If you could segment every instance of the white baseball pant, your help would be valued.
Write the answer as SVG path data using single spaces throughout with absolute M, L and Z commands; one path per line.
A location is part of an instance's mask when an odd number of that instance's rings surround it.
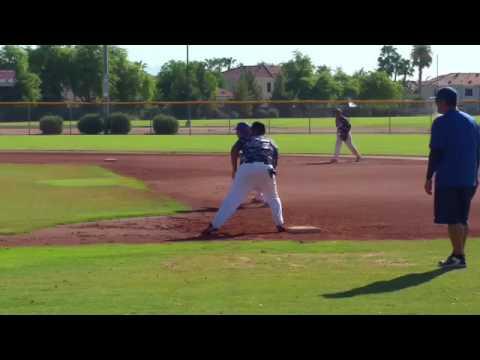
M 337 134 L 337 138 L 336 142 L 335 153 L 334 158 L 337 159 L 339 157 L 342 144 L 342 142 L 346 142 L 345 143 L 350 150 L 354 155 L 359 156 L 359 154 L 352 141 L 352 137 L 350 133 L 349 133 L 346 141 L 342 140 L 339 134 Z
M 262 163 L 248 163 L 240 166 L 227 197 L 224 200 L 211 225 L 217 229 L 221 228 L 230 218 L 241 204 L 247 195 L 252 191 L 258 191 L 262 193 L 272 212 L 273 220 L 276 226 L 284 225 L 281 201 L 278 194 L 276 180 L 276 176 L 270 177 L 269 170 L 273 166 Z

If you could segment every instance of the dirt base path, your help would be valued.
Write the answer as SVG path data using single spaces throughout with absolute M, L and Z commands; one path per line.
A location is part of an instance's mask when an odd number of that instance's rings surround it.
M 425 171 L 426 161 L 397 159 L 366 159 L 358 164 L 347 158 L 334 165 L 328 164 L 325 158 L 314 156 L 283 156 L 280 163 L 278 183 L 287 226 L 317 226 L 321 231 L 313 234 L 276 233 L 272 222 L 270 209 L 250 204 L 239 210 L 222 230 L 219 239 L 288 239 L 306 241 L 310 240 L 343 239 L 363 240 L 380 239 L 429 239 L 446 237 L 446 227 L 432 224 L 432 198 L 423 193 L 423 182 Z M 173 216 L 96 222 L 92 223 L 61 226 L 24 235 L 0 237 L 0 245 L 6 246 L 44 244 L 125 243 L 153 243 L 169 241 L 203 240 L 198 235 L 213 217 L 231 183 L 229 159 L 223 155 L 194 156 L 188 155 L 164 155 L 49 153 L 0 153 L 0 163 L 51 164 L 92 164 L 99 165 L 125 176 L 135 177 L 145 181 L 153 191 L 165 194 L 188 204 L 192 207 L 192 211 Z M 472 203 L 471 226 L 471 236 L 480 236 L 480 213 L 479 198 Z M 103 160 L 114 156 L 118 161 L 109 164 Z

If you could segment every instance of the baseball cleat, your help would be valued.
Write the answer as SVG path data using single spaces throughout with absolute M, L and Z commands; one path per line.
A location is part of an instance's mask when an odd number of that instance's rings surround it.
M 358 162 L 363 159 L 361 158 L 363 157 L 358 156 L 355 161 Z
M 210 225 L 200 234 L 203 236 L 208 236 L 213 235 L 218 232 L 218 229 L 214 228 L 212 224 L 208 224 Z
M 331 164 L 338 163 L 338 159 L 331 159 L 330 162 Z
M 438 262 L 438 266 L 441 268 L 446 269 L 455 269 L 466 268 L 466 264 L 465 257 L 463 256 L 456 256 L 452 254 L 446 260 Z
M 277 227 L 277 231 L 280 232 L 286 232 L 286 228 L 284 226 L 280 225 L 278 226 Z

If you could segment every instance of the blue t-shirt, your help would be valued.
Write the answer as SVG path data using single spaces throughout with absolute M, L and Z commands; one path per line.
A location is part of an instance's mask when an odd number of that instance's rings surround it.
M 480 144 L 480 132 L 479 127 L 471 116 L 463 112 L 451 110 L 436 119 L 432 125 L 431 134 L 430 148 L 434 150 L 440 150 L 442 155 L 436 171 L 435 182 L 437 187 L 471 187 L 477 185 Z

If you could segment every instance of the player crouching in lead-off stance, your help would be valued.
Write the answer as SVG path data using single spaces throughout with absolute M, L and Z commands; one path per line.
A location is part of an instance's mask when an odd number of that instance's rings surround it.
M 344 142 L 350 150 L 356 157 L 357 162 L 361 160 L 361 156 L 352 141 L 351 130 L 351 125 L 347 118 L 343 114 L 342 110 L 337 108 L 335 111 L 335 119 L 337 131 L 337 137 L 334 157 L 331 161 L 331 163 L 337 163 L 339 157 L 342 144 Z
M 253 122 L 251 129 L 251 137 L 243 145 L 241 149 L 245 160 L 234 175 L 234 180 L 230 190 L 223 202 L 213 221 L 201 235 L 211 235 L 218 231 L 229 219 L 235 212 L 250 191 L 255 190 L 262 193 L 272 212 L 274 222 L 279 232 L 285 231 L 281 200 L 278 194 L 276 179 L 276 170 L 278 162 L 278 149 L 272 140 L 264 136 L 265 132 L 265 126 L 259 122 Z
M 235 128 L 238 139 L 234 144 L 231 149 L 232 179 L 234 179 L 237 171 L 238 165 L 238 161 L 240 158 L 240 164 L 245 163 L 245 157 L 242 149 L 244 145 L 249 139 L 251 136 L 251 131 L 250 126 L 246 123 L 240 121 Z M 259 191 L 255 191 L 255 194 L 252 200 L 253 203 L 260 203 L 264 205 L 264 206 L 268 206 L 264 199 L 263 194 Z

